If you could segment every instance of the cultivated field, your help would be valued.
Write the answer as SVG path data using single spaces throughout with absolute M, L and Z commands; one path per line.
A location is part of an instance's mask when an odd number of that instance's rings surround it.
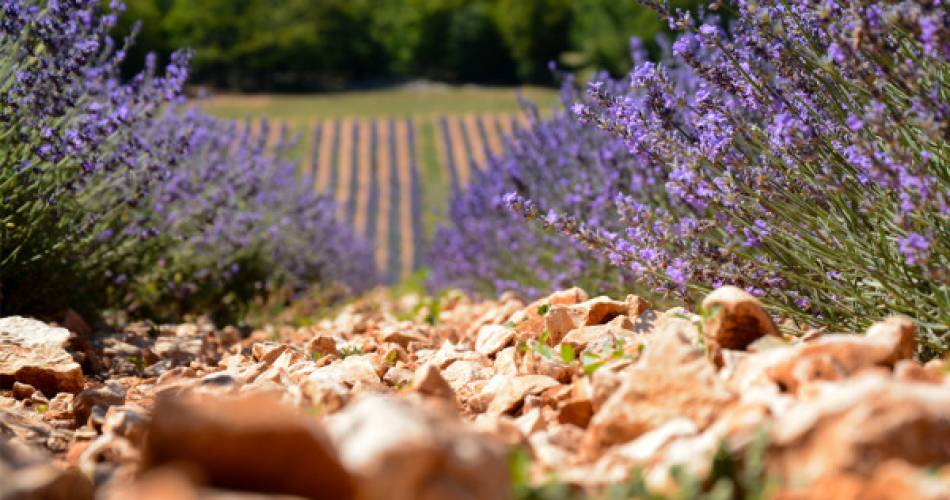
M 276 141 L 283 126 L 300 135 L 296 153 L 303 168 L 313 173 L 316 181 L 315 189 L 333 192 L 338 202 L 338 215 L 375 246 L 377 264 L 391 283 L 404 278 L 420 267 L 425 245 L 436 225 L 446 213 L 449 194 L 467 183 L 475 169 L 482 168 L 489 156 L 502 151 L 505 137 L 527 122 L 518 102 L 518 93 L 546 111 L 556 104 L 556 93 L 547 89 L 411 87 L 405 89 L 308 95 L 222 95 L 213 97 L 204 102 L 205 109 L 219 116 L 236 119 L 266 117 L 271 120 L 271 141 Z

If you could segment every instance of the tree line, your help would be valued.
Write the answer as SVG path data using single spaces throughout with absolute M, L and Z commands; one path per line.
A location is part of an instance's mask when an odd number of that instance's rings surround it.
M 137 20 L 143 24 L 125 69 L 130 75 L 140 68 L 145 51 L 165 55 L 179 47 L 194 48 L 193 81 L 234 90 L 327 89 L 419 78 L 458 83 L 549 83 L 552 78 L 549 61 L 571 70 L 605 69 L 618 76 L 630 68 L 629 39 L 632 34 L 649 41 L 665 27 L 652 12 L 632 0 L 129 0 L 118 29 L 127 32 Z

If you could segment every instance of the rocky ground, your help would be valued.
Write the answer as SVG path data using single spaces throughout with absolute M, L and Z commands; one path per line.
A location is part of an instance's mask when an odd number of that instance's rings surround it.
M 950 377 L 947 361 L 915 362 L 914 325 L 899 316 L 874 325 L 865 335 L 784 336 L 754 298 L 728 287 L 706 297 L 706 318 L 682 310 L 654 311 L 642 298 L 590 298 L 580 289 L 561 291 L 528 305 L 505 295 L 497 301 L 475 302 L 457 294 L 441 301 L 435 322 L 431 311 L 376 298 L 365 300 L 314 326 L 273 328 L 243 333 L 202 323 L 165 326 L 132 324 L 119 333 L 93 334 L 78 317 L 69 317 L 61 327 L 18 317 L 0 318 L 0 498 L 242 498 L 284 495 L 317 498 L 405 499 L 489 499 L 551 495 L 632 496 L 652 494 L 686 496 L 701 490 L 721 498 L 950 498 Z M 415 309 L 416 320 L 399 320 Z

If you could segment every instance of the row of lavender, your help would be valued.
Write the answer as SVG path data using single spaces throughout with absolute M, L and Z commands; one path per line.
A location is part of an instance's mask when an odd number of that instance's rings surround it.
M 528 109 L 529 124 L 516 132 L 508 139 L 504 154 L 492 156 L 481 170 L 476 170 L 468 187 L 451 198 L 449 210 L 449 224 L 438 229 L 427 257 L 431 269 L 430 284 L 433 289 L 455 287 L 489 296 L 510 289 L 528 297 L 541 296 L 548 290 L 580 285 L 590 290 L 609 291 L 621 287 L 620 273 L 606 266 L 580 245 L 535 225 L 525 224 L 521 217 L 507 209 L 503 201 L 508 192 L 518 192 L 548 206 L 563 207 L 596 221 L 604 221 L 612 193 L 629 184 L 636 173 L 632 157 L 626 151 L 621 141 L 612 138 L 606 133 L 584 125 L 563 112 L 543 121 L 535 109 Z M 564 86 L 564 101 L 569 102 L 576 97 L 569 84 Z
M 448 174 L 450 188 L 453 193 L 468 184 L 473 173 L 483 168 L 492 157 L 500 153 L 502 149 L 502 138 L 509 136 L 521 125 L 518 121 L 519 115 L 489 116 L 485 115 L 468 115 L 462 118 L 456 117 L 442 117 L 438 119 L 438 138 L 444 146 L 444 155 L 445 169 Z
M 733 21 L 723 24 L 715 16 L 673 12 L 659 2 L 652 5 L 680 33 L 660 62 L 649 61 L 635 43 L 633 72 L 623 82 L 601 78 L 582 95 L 565 94 L 566 111 L 517 134 L 508 152 L 453 203 L 451 224 L 438 232 L 432 284 L 493 292 L 511 287 L 533 296 L 546 287 L 588 281 L 596 290 L 624 284 L 689 301 L 707 289 L 734 283 L 765 299 L 776 312 L 806 324 L 853 331 L 886 314 L 901 312 L 918 320 L 925 357 L 950 350 L 950 14 L 940 0 L 855 0 L 850 2 L 738 1 L 725 4 Z
M 439 200 L 464 186 L 489 158 L 501 152 L 504 138 L 521 125 L 515 114 L 467 114 L 430 117 L 368 119 L 344 118 L 322 120 L 313 124 L 304 162 L 316 182 L 317 191 L 335 193 L 340 219 L 350 226 L 374 248 L 377 265 L 389 283 L 395 283 L 423 265 L 424 234 L 422 205 L 425 198 Z M 427 187 L 438 192 L 423 193 L 421 148 L 420 140 L 427 130 L 435 132 L 431 139 L 436 155 L 428 159 L 439 172 L 439 183 L 431 182 Z
M 314 127 L 308 163 L 318 191 L 335 193 L 339 219 L 349 226 L 374 249 L 377 266 L 390 284 L 419 266 L 420 255 L 417 250 L 422 247 L 421 184 L 417 156 L 417 132 L 410 118 L 366 120 L 337 119 L 320 122 Z
M 187 77 L 188 54 L 175 53 L 161 76 L 151 58 L 145 71 L 128 82 L 120 81 L 118 69 L 132 40 L 117 46 L 108 35 L 122 6 L 117 0 L 105 9 L 98 0 L 37 1 L 3 0 L 0 22 L 0 296 L 2 313 L 53 314 L 68 308 L 94 313 L 108 306 L 156 316 L 172 316 L 200 310 L 227 319 L 254 300 L 275 289 L 298 291 L 318 283 L 340 282 L 355 290 L 369 286 L 374 279 L 371 255 L 346 227 L 336 222 L 333 199 L 313 192 L 311 180 L 299 180 L 295 163 L 286 160 L 290 144 L 267 145 L 268 128 L 219 121 L 194 110 L 181 108 L 181 91 Z

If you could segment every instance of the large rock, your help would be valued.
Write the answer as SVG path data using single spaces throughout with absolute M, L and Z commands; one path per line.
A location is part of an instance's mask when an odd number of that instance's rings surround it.
M 86 423 L 90 415 L 95 407 L 100 407 L 105 410 L 114 405 L 121 405 L 125 402 L 126 390 L 121 386 L 117 384 L 109 384 L 96 388 L 92 388 L 81 391 L 72 401 L 72 411 L 77 425 L 82 425 Z
M 697 334 L 689 322 L 684 320 L 679 322 L 669 322 L 664 330 L 656 333 L 637 364 L 622 372 L 622 382 L 597 411 L 590 422 L 585 440 L 585 452 L 594 454 L 604 447 L 630 441 L 677 418 L 687 418 L 701 430 L 710 424 L 721 410 L 734 401 L 735 397 L 718 377 L 715 368 L 707 359 L 702 351 L 693 346 L 691 341 Z
M 776 498 L 786 499 L 817 500 L 832 498 L 838 500 L 901 500 L 905 499 L 924 500 L 944 500 L 950 497 L 950 476 L 946 471 L 925 472 L 899 460 L 889 460 L 877 468 L 869 478 L 858 474 L 847 472 L 833 472 L 822 476 L 814 481 L 785 484 L 785 491 L 778 491 Z
M 145 468 L 152 468 L 171 463 L 183 463 L 195 468 L 214 487 L 238 490 L 295 495 L 311 498 L 354 498 L 355 488 L 352 479 L 340 463 L 331 443 L 314 421 L 264 395 L 256 395 L 239 399 L 204 397 L 193 395 L 180 396 L 166 395 L 158 398 L 148 431 L 145 450 Z
M 67 329 L 52 327 L 38 320 L 16 316 L 0 318 L 0 386 L 9 387 L 18 382 L 31 385 L 50 397 L 60 392 L 76 393 L 82 390 L 84 381 L 81 367 L 65 349 L 71 334 Z
M 491 356 L 501 350 L 513 341 L 515 337 L 515 333 L 513 329 L 503 325 L 485 325 L 478 330 L 475 346 L 476 351 L 486 356 Z
M 54 465 L 48 456 L 40 451 L 8 437 L 0 434 L 0 500 L 41 499 L 63 499 L 90 500 L 94 499 L 93 484 L 75 467 Z
M 608 353 L 614 349 L 619 341 L 625 342 L 632 337 L 632 332 L 623 329 L 611 324 L 604 325 L 583 326 L 572 330 L 565 335 L 561 341 L 562 344 L 569 345 L 578 353 L 586 350 L 601 355 L 606 350 Z
M 717 289 L 708 295 L 702 302 L 703 309 L 711 313 L 704 321 L 703 334 L 722 348 L 740 350 L 744 349 L 752 342 L 765 335 L 779 336 L 779 332 L 775 324 L 758 299 L 742 289 L 732 286 L 725 286 Z
M 887 459 L 898 459 L 917 466 L 938 466 L 950 463 L 950 391 L 946 386 L 926 383 L 898 382 L 875 373 L 839 382 L 821 382 L 813 384 L 811 397 L 799 401 L 780 417 L 775 426 L 772 435 L 774 465 L 781 473 L 809 482 L 832 472 L 845 472 L 868 476 Z
M 601 296 L 578 303 L 551 305 L 544 317 L 544 327 L 549 333 L 549 344 L 554 345 L 560 342 L 569 331 L 585 326 L 602 325 L 619 316 L 626 315 L 632 310 L 638 315 L 642 312 L 641 307 L 645 307 L 645 302 L 641 304 L 639 300 L 633 296 L 628 297 L 629 303 L 617 301 L 605 296 Z
M 488 414 L 499 415 L 517 409 L 528 395 L 536 395 L 546 390 L 560 385 L 558 381 L 551 377 L 544 375 L 521 375 L 512 377 L 505 377 L 495 392 L 487 410 Z
M 453 402 L 457 401 L 454 390 L 442 375 L 438 368 L 430 364 L 419 367 L 414 374 L 413 385 L 414 390 L 420 394 Z
M 845 334 L 824 336 L 797 346 L 793 349 L 784 349 L 785 355 L 774 355 L 777 361 L 766 369 L 766 374 L 784 389 L 795 392 L 807 382 L 819 380 L 839 380 L 847 378 L 864 369 L 875 367 L 891 367 L 899 360 L 911 357 L 916 350 L 913 321 L 905 317 L 896 316 L 872 325 L 865 336 Z
M 469 430 L 452 417 L 403 399 L 381 395 L 366 395 L 350 404 L 341 412 L 330 418 L 328 427 L 345 466 L 358 477 L 360 498 L 368 500 L 453 499 L 502 499 L 509 497 L 509 483 L 503 446 L 486 436 Z

